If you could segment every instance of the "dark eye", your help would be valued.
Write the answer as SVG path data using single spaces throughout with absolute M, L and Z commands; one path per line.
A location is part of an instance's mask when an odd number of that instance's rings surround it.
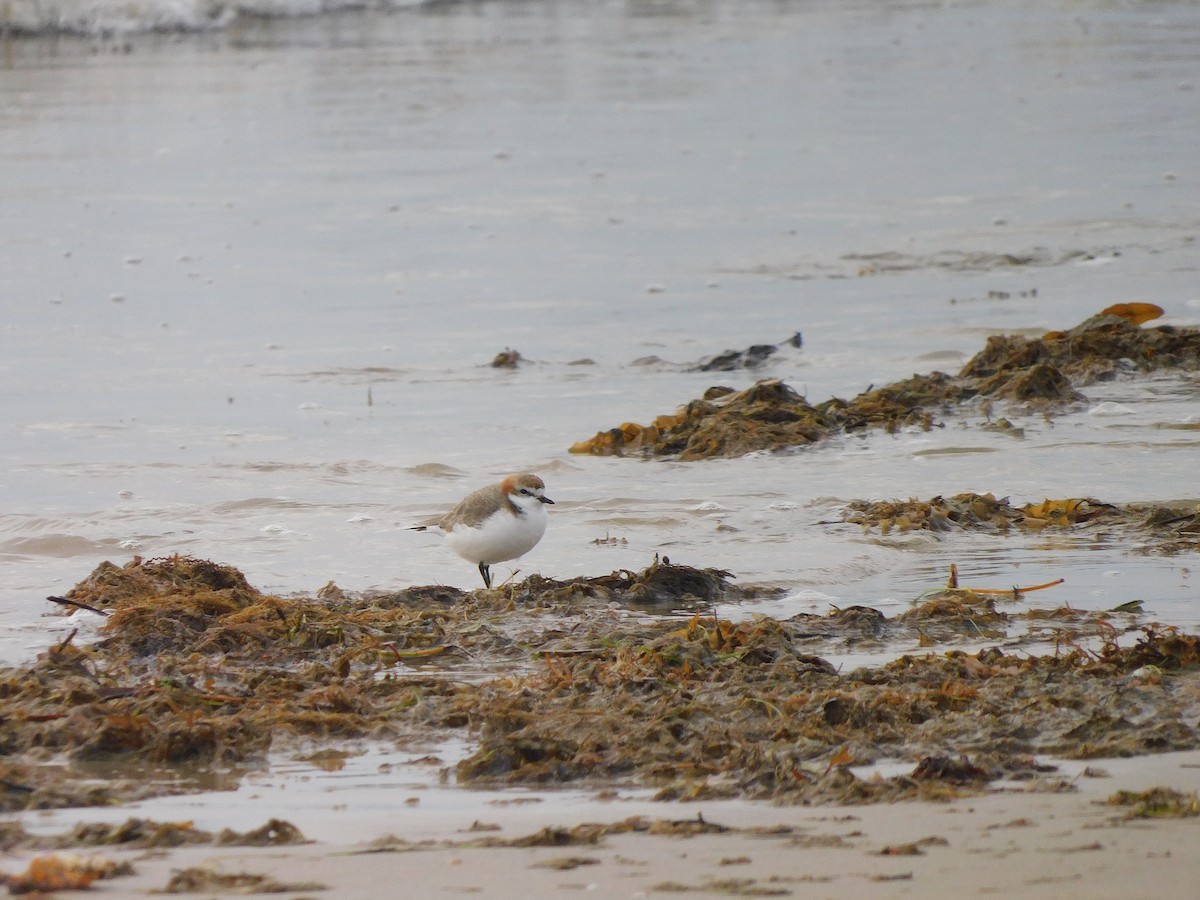
M 527 495 L 531 495 L 531 491 L 528 489 L 521 488 L 520 493 Z

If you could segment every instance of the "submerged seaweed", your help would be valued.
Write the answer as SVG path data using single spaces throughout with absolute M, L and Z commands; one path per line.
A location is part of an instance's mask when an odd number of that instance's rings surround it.
M 728 573 L 657 562 L 643 571 L 559 582 L 536 576 L 506 589 L 468 593 L 436 587 L 354 598 L 329 585 L 314 597 L 281 597 L 258 592 L 237 570 L 202 560 L 174 557 L 99 567 L 67 597 L 109 612 L 96 645 L 81 648 L 71 637 L 46 651 L 31 665 L 1 671 L 0 808 L 15 809 L 98 803 L 190 789 L 186 785 L 261 761 L 269 750 L 367 737 L 433 744 L 459 733 L 478 747 L 455 771 L 460 782 L 478 784 L 633 783 L 656 786 L 663 797 L 747 796 L 798 802 L 860 802 L 972 792 L 997 775 L 1028 770 L 1035 752 L 1077 757 L 1154 752 L 1200 746 L 1197 728 L 1200 638 L 1137 624 L 1130 615 L 1074 611 L 1002 613 L 995 597 L 953 587 L 925 595 L 910 611 L 891 619 L 865 606 L 779 620 L 763 617 L 737 623 L 711 617 L 712 604 L 762 596 L 764 590 L 730 583 Z M 979 652 L 905 655 L 886 665 L 841 673 L 820 654 L 848 646 L 933 646 L 966 638 L 999 644 Z M 888 758 L 908 758 L 917 766 L 909 776 L 863 781 L 845 767 Z M 644 614 L 648 604 L 657 611 L 692 608 L 692 618 Z M 1058 648 L 1044 657 L 1020 652 L 1033 641 Z M 97 764 L 130 777 L 92 778 Z

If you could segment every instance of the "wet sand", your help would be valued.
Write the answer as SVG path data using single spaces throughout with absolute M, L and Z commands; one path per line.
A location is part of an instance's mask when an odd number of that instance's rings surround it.
M 909 803 L 855 807 L 781 808 L 733 801 L 685 804 L 615 799 L 568 811 L 555 801 L 494 805 L 485 798 L 474 811 L 426 813 L 419 802 L 397 802 L 394 814 L 362 825 L 378 839 L 266 848 L 192 848 L 104 854 L 133 862 L 136 874 L 93 884 L 97 896 L 144 897 L 162 891 L 175 871 L 197 866 L 222 874 L 258 874 L 295 887 L 282 893 L 292 897 L 376 898 L 403 888 L 404 896 L 514 898 L 591 896 L 616 898 L 665 896 L 926 897 L 996 896 L 1110 898 L 1194 896 L 1200 818 L 1127 819 L 1127 809 L 1103 802 L 1119 790 L 1139 791 L 1165 784 L 1186 792 L 1200 791 L 1200 751 L 1091 763 L 1109 777 L 1072 776 L 1073 792 L 1043 792 L 1016 784 L 984 797 L 941 803 Z M 583 823 L 616 822 L 641 815 L 652 821 L 697 819 L 739 830 L 686 837 L 645 833 L 610 834 L 593 844 L 547 847 L 469 847 L 481 839 L 512 841 L 548 827 L 569 828 Z M 209 887 L 202 896 L 233 896 L 245 893 Z M 3 868 L 11 871 L 32 854 L 4 859 Z

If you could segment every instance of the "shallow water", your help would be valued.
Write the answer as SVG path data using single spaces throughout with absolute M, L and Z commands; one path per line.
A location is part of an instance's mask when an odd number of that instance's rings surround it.
M 1026 432 L 1020 441 L 951 417 L 940 431 L 849 437 L 795 454 L 701 463 L 573 457 L 567 446 L 624 420 L 647 421 L 719 383 L 741 388 L 757 377 L 781 377 L 816 401 L 934 369 L 954 371 L 993 334 L 1068 328 L 1112 302 L 1147 299 L 1167 308 L 1166 323 L 1195 325 L 1200 317 L 1195 97 L 1200 18 L 1191 4 L 1047 4 L 741 3 L 563 3 L 496 3 L 236 22 L 220 34 L 144 35 L 119 41 L 48 37 L 6 40 L 0 67 L 0 264 L 5 272 L 0 350 L 2 509 L 0 516 L 0 660 L 27 657 L 86 621 L 45 618 L 45 595 L 64 592 L 101 561 L 187 552 L 239 567 L 264 591 L 313 591 L 331 579 L 350 591 L 438 582 L 475 587 L 475 569 L 408 525 L 511 469 L 541 472 L 556 503 L 547 537 L 519 566 L 559 578 L 645 566 L 656 553 L 790 591 L 759 610 L 778 616 L 861 602 L 894 613 L 957 566 L 966 585 L 996 587 L 1068 579 L 1025 603 L 1102 608 L 1142 598 L 1151 618 L 1195 628 L 1200 621 L 1193 556 L 1143 556 L 1120 535 L 874 536 L 835 524 L 844 500 L 981 491 L 1022 501 L 1088 495 L 1109 502 L 1195 498 L 1200 390 L 1195 375 L 1162 375 L 1088 387 L 1088 406 L 1048 420 L 1002 411 Z M 757 373 L 695 374 L 683 366 L 728 349 L 784 340 L 799 329 L 805 340 Z M 506 346 L 530 360 L 515 373 L 487 365 Z

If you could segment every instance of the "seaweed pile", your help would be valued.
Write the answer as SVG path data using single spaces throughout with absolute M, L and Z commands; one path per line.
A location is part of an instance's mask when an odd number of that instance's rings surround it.
M 816 443 L 831 436 L 866 428 L 880 428 L 891 432 L 908 427 L 934 428 L 942 416 L 973 400 L 987 407 L 999 400 L 1048 411 L 1085 400 L 1077 388 L 1130 371 L 1149 371 L 1164 368 L 1200 369 L 1200 329 L 1165 326 L 1143 329 L 1140 325 L 1161 315 L 1162 309 L 1149 303 L 1113 305 L 1066 332 L 1050 332 L 1037 339 L 1018 336 L 993 336 L 956 376 L 936 371 L 865 391 L 848 401 L 834 398 L 813 406 L 780 380 L 764 380 L 740 392 L 716 386 L 672 415 L 659 416 L 651 425 L 626 423 L 574 444 L 570 452 L 603 455 L 643 454 L 692 460 L 733 457 L 760 450 L 781 450 Z
M 633 784 L 655 786 L 662 797 L 741 796 L 799 802 L 863 802 L 979 790 L 995 776 L 1038 777 L 1035 752 L 1074 757 L 1135 754 L 1200 746 L 1200 638 L 1141 622 L 1136 615 L 1059 609 L 1004 614 L 993 595 L 951 587 L 928 593 L 910 610 L 893 618 L 862 606 L 780 620 L 764 617 L 737 623 L 712 618 L 711 603 L 763 596 L 763 589 L 733 586 L 727 573 L 656 562 L 645 570 L 560 582 L 535 576 L 508 588 L 470 592 L 435 586 L 351 598 L 331 584 L 313 596 L 281 597 L 258 592 L 237 569 L 203 560 L 176 557 L 102 565 L 60 601 L 80 615 L 106 615 L 99 641 L 84 648 L 69 637 L 26 666 L 0 671 L 0 810 L 104 803 L 211 787 L 263 762 L 266 753 L 375 738 L 423 748 L 460 735 L 478 746 L 455 770 L 460 784 Z M 819 654 L 839 648 L 883 645 L 901 640 L 923 650 L 885 665 L 841 673 Z M 914 761 L 912 774 L 890 779 L 857 779 L 847 766 L 895 757 Z M 990 645 L 977 653 L 932 648 L 968 642 Z M 690 608 L 691 618 L 644 614 Z M 1028 652 L 1035 642 L 1055 650 L 1039 657 Z
M 1122 648 L 1112 639 L 1094 654 L 1075 646 L 1063 653 L 1040 657 L 1010 654 L 994 648 L 974 654 L 953 651 L 940 656 L 905 656 L 887 665 L 840 674 L 825 660 L 798 651 L 788 625 L 766 619 L 743 625 L 699 621 L 659 636 L 645 645 L 598 656 L 549 658 L 545 672 L 516 684 L 497 682 L 482 687 L 488 714 L 479 718 L 481 748 L 457 767 L 460 780 L 488 783 L 559 783 L 587 778 L 626 779 L 659 786 L 662 799 L 737 796 L 793 802 L 866 802 L 949 795 L 1001 777 L 1037 777 L 1034 752 L 1078 758 L 1144 753 L 1198 746 L 1194 722 L 1200 706 L 1169 672 L 1189 671 L 1192 686 L 1200 659 L 1200 639 L 1147 631 L 1133 646 Z M 891 758 L 921 760 L 911 774 L 887 779 L 859 780 L 845 766 Z M 962 604 L 931 604 L 918 615 L 967 622 Z
M 864 531 L 878 530 L 882 533 L 920 531 L 938 532 L 969 531 L 1000 533 L 1086 526 L 1127 529 L 1146 537 L 1142 552 L 1156 552 L 1167 555 L 1200 549 L 1200 501 L 1153 503 L 1108 504 L 1094 498 L 1045 499 L 1015 507 L 1008 498 L 997 499 L 993 494 L 968 493 L 928 499 L 853 500 L 846 504 L 841 521 L 861 526 Z

